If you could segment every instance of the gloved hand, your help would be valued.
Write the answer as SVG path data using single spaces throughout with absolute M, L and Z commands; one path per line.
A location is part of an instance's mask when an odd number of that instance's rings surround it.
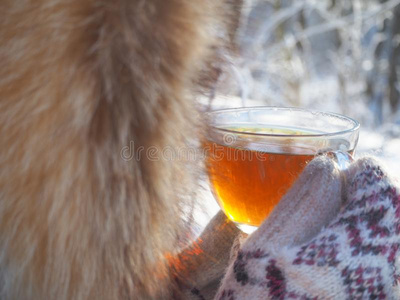
M 214 298 L 227 267 L 231 256 L 231 251 L 238 248 L 240 243 L 239 241 L 242 234 L 231 221 L 228 220 L 221 210 L 209 223 L 199 238 L 181 252 L 178 256 L 171 259 L 171 267 L 175 278 L 176 286 L 176 290 L 172 299 L 193 300 L 210 300 Z
M 228 270 L 216 298 L 217 300 L 268 299 L 400 299 L 399 279 L 400 221 L 400 200 L 399 183 L 393 180 L 376 160 L 372 158 L 357 159 L 346 171 L 340 172 L 336 164 L 328 157 L 319 157 L 310 162 L 299 178 L 261 227 L 245 241 Z

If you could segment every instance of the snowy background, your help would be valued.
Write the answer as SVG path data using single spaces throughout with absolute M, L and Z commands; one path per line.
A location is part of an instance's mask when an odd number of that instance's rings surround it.
M 357 149 L 357 155 L 368 153 L 380 157 L 396 175 L 400 177 L 400 4 L 400 0 L 244 0 L 232 0 L 241 9 L 242 15 L 235 39 L 237 46 L 234 55 L 229 57 L 230 65 L 222 74 L 217 85 L 215 98 L 208 103 L 212 108 L 263 105 L 293 106 L 340 113 L 356 119 L 361 123 L 360 139 Z M 211 206 L 210 211 L 214 212 L 219 206 Z
M 360 140 L 357 149 L 357 154 L 372 153 L 384 159 L 394 172 L 400 170 L 400 0 L 246 0 L 242 3 L 238 0 L 230 0 L 237 3 L 242 12 L 240 23 L 235 39 L 237 45 L 236 54 L 230 58 L 230 67 L 221 75 L 217 89 L 217 96 L 211 103 L 212 108 L 260 105 L 293 106 L 340 113 L 357 119 L 361 124 Z

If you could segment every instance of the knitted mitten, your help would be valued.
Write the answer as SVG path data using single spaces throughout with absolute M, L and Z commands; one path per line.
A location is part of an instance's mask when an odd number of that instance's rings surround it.
M 175 276 L 175 280 L 177 284 L 177 290 L 174 299 L 195 300 L 210 300 L 214 298 L 229 262 L 232 248 L 238 248 L 241 233 L 232 222 L 225 217 L 224 213 L 220 211 L 210 222 L 204 230 L 200 237 L 170 262 Z
M 400 227 L 400 202 L 399 183 L 390 178 L 377 161 L 371 158 L 360 159 L 352 164 L 347 171 L 340 173 L 335 163 L 325 157 L 319 157 L 310 162 L 298 180 L 259 229 L 245 241 L 228 270 L 216 298 L 217 300 L 264 299 L 400 299 L 400 292 L 398 282 L 399 275 Z

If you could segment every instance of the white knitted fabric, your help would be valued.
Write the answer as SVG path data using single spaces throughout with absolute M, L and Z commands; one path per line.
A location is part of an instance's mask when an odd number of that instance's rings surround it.
M 390 178 L 377 161 L 371 158 L 363 158 L 353 163 L 345 173 L 345 186 L 335 163 L 324 157 L 319 157 L 311 162 L 292 188 L 261 227 L 244 242 L 235 259 L 230 265 L 215 300 L 267 299 L 400 299 L 400 293 L 398 283 L 399 274 L 400 228 L 400 201 L 399 184 Z

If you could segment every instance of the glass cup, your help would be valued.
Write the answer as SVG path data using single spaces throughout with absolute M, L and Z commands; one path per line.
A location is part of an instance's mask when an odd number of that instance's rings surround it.
M 348 117 L 337 114 L 294 108 L 266 107 L 243 108 L 219 110 L 208 113 L 210 128 L 205 145 L 207 155 L 206 160 L 207 169 L 214 195 L 225 214 L 243 231 L 249 233 L 255 230 L 270 213 L 282 197 L 288 190 L 309 161 L 317 155 L 327 152 L 340 154 L 334 156 L 343 164 L 347 157 L 351 157 L 357 144 L 360 126 L 358 122 Z

